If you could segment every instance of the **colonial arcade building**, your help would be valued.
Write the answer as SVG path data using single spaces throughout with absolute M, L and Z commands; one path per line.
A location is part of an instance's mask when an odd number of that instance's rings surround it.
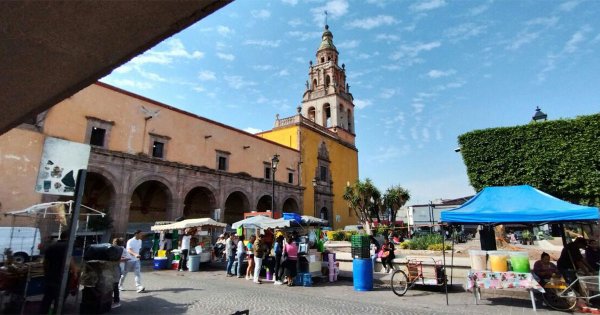
M 0 201 L 3 211 L 22 209 L 37 203 L 64 200 L 57 196 L 33 193 L 44 139 L 54 137 L 92 145 L 83 203 L 90 207 L 109 212 L 113 220 L 113 232 L 120 234 L 132 229 L 159 221 L 180 218 L 212 217 L 228 224 L 241 220 L 244 212 L 271 210 L 273 204 L 276 212 L 292 212 L 326 218 L 334 228 L 357 222 L 342 196 L 345 186 L 358 178 L 358 153 L 354 143 L 354 104 L 346 81 L 345 66 L 338 66 L 338 52 L 333 43 L 333 35 L 326 26 L 316 56 L 316 62 L 310 64 L 307 85 L 297 114 L 286 118 L 277 118 L 273 130 L 254 135 L 103 83 L 95 83 L 56 105 L 31 121 L 0 136 L 0 168 L 4 183 L 0 187 Z M 272 160 L 277 154 L 279 161 L 275 173 L 272 167 Z M 1 225 L 11 224 L 6 219 L 2 219 Z

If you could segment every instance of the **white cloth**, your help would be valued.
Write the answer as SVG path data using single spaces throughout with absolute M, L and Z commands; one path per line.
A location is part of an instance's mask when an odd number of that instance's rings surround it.
M 243 241 L 239 240 L 241 241 L 238 241 L 236 254 L 239 255 L 241 255 L 245 253 L 245 247 Z
M 139 240 L 134 237 L 127 241 L 126 248 L 126 250 L 129 256 L 130 261 L 139 261 L 139 258 L 135 257 L 137 255 L 140 255 L 140 249 L 141 251 L 142 242 L 140 238 Z M 130 250 L 136 254 L 136 255 L 131 255 Z
M 185 235 L 182 237 L 181 244 L 181 249 L 183 250 L 187 249 L 188 250 L 190 249 L 190 245 L 191 237 L 190 235 Z

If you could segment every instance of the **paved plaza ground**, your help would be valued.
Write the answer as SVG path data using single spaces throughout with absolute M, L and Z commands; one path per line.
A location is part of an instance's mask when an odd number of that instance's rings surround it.
M 127 279 L 121 307 L 112 311 L 113 314 L 230 314 L 247 309 L 252 314 L 493 314 L 513 314 L 532 313 L 532 305 L 525 295 L 498 294 L 493 292 L 486 292 L 480 304 L 476 305 L 471 294 L 458 287 L 450 293 L 448 307 L 443 292 L 427 288 L 412 289 L 403 297 L 394 296 L 388 284 L 376 284 L 373 291 L 363 292 L 354 291 L 352 281 L 344 280 L 333 283 L 316 283 L 311 287 L 298 287 L 276 286 L 269 282 L 258 285 L 244 279 L 225 277 L 224 270 L 206 266 L 200 272 L 155 271 L 146 266 L 142 277 L 147 293 L 135 293 L 132 279 Z M 545 308 L 538 301 L 538 314 L 555 313 Z

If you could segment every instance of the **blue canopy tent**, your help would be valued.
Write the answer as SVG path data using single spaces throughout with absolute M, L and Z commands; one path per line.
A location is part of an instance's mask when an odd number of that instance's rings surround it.
M 457 208 L 441 211 L 440 224 L 473 224 L 490 225 L 510 223 L 540 224 L 545 223 L 579 222 L 586 221 L 598 221 L 600 217 L 599 209 L 595 207 L 583 206 L 570 203 L 557 198 L 528 185 L 518 185 L 520 186 L 486 187 L 464 204 Z M 445 271 L 445 250 L 443 250 L 444 269 Z M 448 305 L 448 295 L 446 286 L 446 300 Z
M 491 187 L 485 188 L 463 205 L 457 208 L 441 211 L 441 223 L 480 224 L 525 223 L 537 223 L 599 220 L 599 208 L 573 204 L 559 199 L 528 185 L 519 186 Z

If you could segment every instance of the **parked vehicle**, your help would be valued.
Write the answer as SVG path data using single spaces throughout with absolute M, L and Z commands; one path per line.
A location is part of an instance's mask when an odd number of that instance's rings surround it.
M 9 248 L 12 251 L 14 262 L 19 263 L 30 261 L 40 255 L 40 250 L 41 238 L 39 229 L 32 227 L 0 227 L 0 262 L 4 262 L 5 259 L 4 254 L 5 249 Z

